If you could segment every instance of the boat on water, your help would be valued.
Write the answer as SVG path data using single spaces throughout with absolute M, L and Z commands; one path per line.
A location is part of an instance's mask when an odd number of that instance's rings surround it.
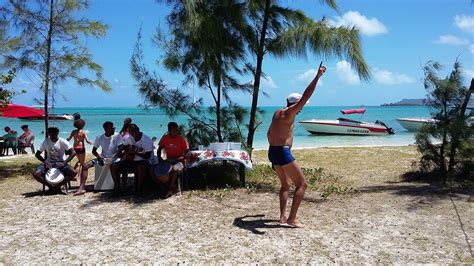
M 74 114 L 55 114 L 54 111 L 54 107 L 48 107 L 48 109 L 51 113 L 48 114 L 48 118 L 49 120 L 58 121 L 65 121 L 74 120 Z M 33 121 L 43 121 L 46 119 L 45 118 L 44 114 L 40 116 L 33 116 L 17 117 L 22 120 Z M 39 110 L 44 110 L 44 106 L 40 105 L 33 105 L 32 108 L 41 109 Z
M 67 114 L 49 114 L 48 116 L 49 120 L 59 121 L 64 120 L 74 120 L 74 119 L 73 115 Z M 43 121 L 45 120 L 45 116 L 32 116 L 28 117 L 20 117 L 18 118 L 22 120 L 33 121 Z
M 437 120 L 432 118 L 397 118 L 398 123 L 404 128 L 408 131 L 414 132 L 419 131 L 422 127 L 424 125 L 434 124 L 437 123 Z
M 378 120 L 374 123 L 367 122 L 354 120 L 346 118 L 339 118 L 336 120 L 318 120 L 314 119 L 301 121 L 299 123 L 309 132 L 313 134 L 347 135 L 368 136 L 373 136 L 394 134 L 393 129 L 388 127 L 386 124 Z M 359 114 L 363 115 L 366 111 L 366 109 L 352 109 L 348 110 L 340 110 L 343 115 Z

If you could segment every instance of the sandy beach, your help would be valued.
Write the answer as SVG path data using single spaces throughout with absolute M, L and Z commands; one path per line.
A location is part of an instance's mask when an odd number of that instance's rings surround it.
M 427 183 L 406 181 L 404 174 L 414 170 L 413 163 L 419 156 L 415 147 L 400 147 L 328 148 L 295 150 L 294 155 L 304 168 L 317 170 L 307 170 L 312 179 L 299 213 L 299 220 L 306 225 L 306 229 L 292 229 L 278 224 L 278 182 L 268 169 L 265 151 L 256 151 L 254 162 L 259 170 L 248 174 L 247 188 L 185 191 L 182 195 L 163 200 L 150 197 L 139 199 L 129 196 L 113 199 L 106 193 L 87 193 L 83 196 L 61 195 L 44 195 L 39 184 L 28 174 L 37 163 L 32 156 L 0 161 L 0 216 L 0 263 L 11 264 L 38 263 L 231 263 L 406 263 L 473 264 L 474 226 L 473 190 L 462 190 L 455 192 L 445 191 Z M 91 176 L 88 185 L 94 183 Z

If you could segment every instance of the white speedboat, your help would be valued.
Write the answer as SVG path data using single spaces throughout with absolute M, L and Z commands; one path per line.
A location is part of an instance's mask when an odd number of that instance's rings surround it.
M 320 134 L 343 135 L 357 135 L 362 136 L 385 135 L 392 134 L 395 132 L 382 122 L 377 120 L 375 123 L 366 122 L 353 120 L 345 118 L 340 118 L 336 120 L 316 120 L 316 119 L 300 121 L 299 123 L 309 132 L 313 134 Z M 364 109 L 354 109 L 350 110 L 344 110 L 340 111 L 345 115 L 356 114 L 364 114 L 366 110 Z
M 74 119 L 73 115 L 65 114 L 49 114 L 48 116 L 49 120 L 74 120 Z M 45 116 L 32 116 L 28 117 L 20 117 L 19 119 L 23 120 L 34 121 L 43 121 L 45 120 Z
M 436 119 L 428 118 L 398 118 L 396 119 L 406 130 L 414 132 L 419 131 L 422 127 L 423 125 L 430 124 L 434 124 L 438 121 Z

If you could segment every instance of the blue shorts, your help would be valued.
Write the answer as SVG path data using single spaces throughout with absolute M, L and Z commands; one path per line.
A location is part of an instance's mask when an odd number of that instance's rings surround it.
M 281 166 L 288 164 L 296 160 L 293 156 L 292 157 L 290 146 L 270 146 L 268 152 L 268 157 L 271 163 L 272 163 L 272 167 L 276 165 Z

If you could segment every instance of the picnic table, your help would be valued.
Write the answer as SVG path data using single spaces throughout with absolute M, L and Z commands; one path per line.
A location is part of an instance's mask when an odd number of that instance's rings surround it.
M 197 150 L 191 151 L 191 156 L 187 168 L 191 168 L 199 166 L 199 165 L 215 161 L 227 161 L 234 162 L 239 164 L 239 180 L 241 185 L 245 187 L 245 170 L 250 170 L 253 168 L 250 156 L 247 151 L 240 149 L 225 149 L 221 150 L 217 149 L 206 149 L 202 150 Z

